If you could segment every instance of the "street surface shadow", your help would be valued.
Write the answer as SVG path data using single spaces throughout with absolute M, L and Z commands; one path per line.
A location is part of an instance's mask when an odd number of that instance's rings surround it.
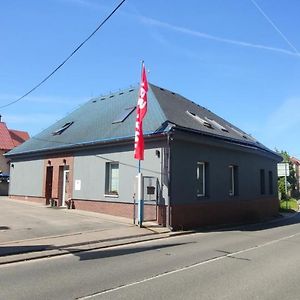
M 221 232 L 238 230 L 243 231 L 258 231 L 270 229 L 280 227 L 298 224 L 300 223 L 300 212 L 296 212 L 287 217 L 282 217 L 284 216 L 280 215 L 268 219 L 257 221 L 253 221 L 245 220 L 245 222 L 229 224 L 224 224 L 213 226 L 208 226 L 194 229 L 194 232 Z
M 154 250 L 158 250 L 166 248 L 190 244 L 195 242 L 189 242 L 187 243 L 179 243 L 165 244 L 149 246 L 139 247 L 126 248 L 118 249 L 100 249 L 97 251 L 93 250 L 92 252 L 87 251 L 83 252 L 77 252 L 77 249 L 72 249 L 68 248 L 67 250 L 69 250 L 74 255 L 79 257 L 80 261 L 99 259 L 126 255 L 148 251 Z
M 50 245 L 37 245 L 35 246 L 0 246 L 0 256 L 16 255 L 19 254 L 35 252 L 41 251 L 50 250 L 54 249 L 54 247 Z

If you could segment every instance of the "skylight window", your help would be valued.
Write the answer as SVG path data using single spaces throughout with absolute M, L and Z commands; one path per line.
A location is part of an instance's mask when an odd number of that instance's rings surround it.
M 74 122 L 73 121 L 71 122 L 65 123 L 62 127 L 57 130 L 53 132 L 52 131 L 52 135 L 58 135 L 62 134 L 65 130 L 69 128 Z
M 112 124 L 121 123 L 127 118 L 128 118 L 129 115 L 134 111 L 136 107 L 134 106 L 135 107 L 131 107 L 123 109 L 117 117 L 112 123 Z
M 229 128 L 236 133 L 242 137 L 246 139 L 248 139 L 247 135 L 241 131 L 238 130 L 230 126 Z
M 206 117 L 204 118 L 210 123 L 211 123 L 217 128 L 222 131 L 227 132 L 229 131 L 223 126 L 216 121 L 212 119 L 210 119 Z
M 196 114 L 192 112 L 188 111 L 187 112 L 188 114 L 194 117 L 196 117 Z
M 211 129 L 213 129 L 213 127 L 211 123 L 209 122 L 208 122 L 200 117 L 194 113 L 190 111 L 187 111 L 185 112 L 196 120 L 202 125 Z

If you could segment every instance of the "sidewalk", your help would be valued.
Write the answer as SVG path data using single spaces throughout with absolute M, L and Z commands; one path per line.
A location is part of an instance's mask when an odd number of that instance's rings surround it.
M 155 229 L 152 229 L 151 223 L 149 228 L 139 228 L 136 226 L 132 226 L 125 228 L 102 230 L 98 230 L 86 232 L 80 232 L 72 234 L 23 240 L 3 243 L 0 244 L 0 264 L 5 264 L 29 260 L 49 257 L 90 250 L 122 245 L 151 240 L 169 237 L 171 233 L 165 228 L 161 228 L 159 232 Z
M 73 253 L 95 249 L 98 249 L 156 239 L 168 237 L 171 232 L 166 228 L 162 227 L 150 222 L 144 222 L 142 228 L 132 224 L 132 220 L 120 217 L 78 210 L 60 210 L 48 208 L 40 204 L 17 200 L 11 200 L 6 197 L 0 197 L 0 201 L 2 216 L 0 226 L 0 264 L 4 264 Z

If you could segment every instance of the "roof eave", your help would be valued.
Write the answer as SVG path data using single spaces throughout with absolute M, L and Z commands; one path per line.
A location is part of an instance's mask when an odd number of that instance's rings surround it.
M 12 159 L 17 158 L 30 157 L 42 155 L 47 155 L 65 153 L 84 150 L 89 150 L 101 146 L 112 145 L 117 146 L 115 145 L 121 144 L 132 143 L 134 139 L 134 136 L 126 136 L 128 137 L 123 137 L 103 140 L 86 142 L 66 145 L 66 146 L 49 149 L 39 149 L 35 150 L 9 154 L 9 153 L 3 154 L 8 158 Z M 144 133 L 144 138 L 147 139 L 160 138 L 166 135 L 169 132 L 166 130 L 162 131 L 157 131 L 149 133 Z

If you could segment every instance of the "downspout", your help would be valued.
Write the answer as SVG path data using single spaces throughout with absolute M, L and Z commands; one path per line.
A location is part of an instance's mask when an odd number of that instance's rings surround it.
M 168 158 L 168 166 L 167 170 L 168 174 L 168 199 L 167 218 L 167 224 L 168 228 L 172 231 L 172 218 L 171 199 L 171 147 L 170 145 L 173 138 L 171 135 L 172 132 L 168 132 L 167 136 L 167 140 Z

